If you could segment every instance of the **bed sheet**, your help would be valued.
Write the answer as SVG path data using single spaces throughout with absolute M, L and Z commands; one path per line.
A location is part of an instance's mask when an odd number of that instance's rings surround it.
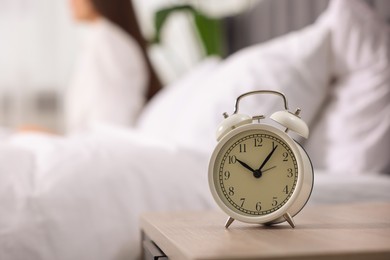
M 356 175 L 352 174 L 346 175 L 335 172 L 331 172 L 317 169 L 315 172 L 313 192 L 308 204 L 328 204 L 343 203 L 386 202 L 390 202 L 390 174 L 377 173 L 373 172 Z

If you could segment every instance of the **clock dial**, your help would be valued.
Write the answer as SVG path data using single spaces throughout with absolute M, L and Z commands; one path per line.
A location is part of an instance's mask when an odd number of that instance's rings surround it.
M 253 129 L 239 133 L 231 138 L 221 148 L 216 157 L 213 172 L 214 183 L 217 193 L 224 203 L 232 210 L 238 213 L 250 216 L 259 216 L 271 213 L 282 207 L 292 195 L 295 189 L 298 178 L 298 168 L 296 158 L 289 145 L 278 135 L 269 131 L 260 129 Z

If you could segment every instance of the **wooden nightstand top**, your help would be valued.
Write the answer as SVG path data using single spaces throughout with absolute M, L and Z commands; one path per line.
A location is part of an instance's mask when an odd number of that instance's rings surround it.
M 185 212 L 151 213 L 144 214 L 141 219 L 141 227 L 148 237 L 155 242 L 170 259 L 273 259 L 311 259 L 315 256 L 316 260 L 331 259 L 390 259 L 390 203 L 377 203 L 375 204 L 344 204 L 320 206 L 308 206 L 294 218 L 297 226 L 294 230 L 286 223 L 269 227 L 260 225 L 247 224 L 236 221 L 227 230 L 223 227 L 227 217 L 223 212 Z

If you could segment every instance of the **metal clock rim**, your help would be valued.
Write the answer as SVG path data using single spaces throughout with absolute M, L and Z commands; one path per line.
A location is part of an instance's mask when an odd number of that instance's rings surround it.
M 294 203 L 298 196 L 303 183 L 303 171 L 304 167 L 302 157 L 300 154 L 298 146 L 291 137 L 281 130 L 273 126 L 266 124 L 260 124 L 252 123 L 252 124 L 240 126 L 230 132 L 220 140 L 213 152 L 210 160 L 208 172 L 208 181 L 211 192 L 214 199 L 222 210 L 229 216 L 237 220 L 248 223 L 269 223 L 283 216 Z M 247 216 L 234 211 L 227 206 L 222 200 L 218 194 L 215 185 L 214 179 L 213 177 L 216 158 L 221 149 L 231 138 L 237 134 L 248 130 L 265 130 L 274 133 L 282 138 L 290 147 L 296 158 L 298 167 L 298 180 L 294 191 L 290 198 L 283 206 L 273 212 L 266 215 L 258 216 Z

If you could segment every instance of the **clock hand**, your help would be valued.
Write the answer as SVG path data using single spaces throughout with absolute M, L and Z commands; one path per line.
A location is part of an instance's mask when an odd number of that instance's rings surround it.
M 254 172 L 254 171 L 250 166 L 238 159 L 235 160 L 237 161 L 244 167 L 252 172 Z
M 259 171 L 261 172 L 262 169 L 269 160 L 274 152 L 278 146 L 277 144 L 268 155 L 265 159 L 261 165 L 258 170 Z
M 258 169 L 253 172 L 253 174 L 255 178 L 259 178 L 263 176 L 262 175 L 263 173 L 276 167 L 277 166 L 273 166 L 273 167 L 268 168 L 262 171 Z
M 277 166 L 273 166 L 273 167 L 268 168 L 262 171 L 262 173 L 263 173 L 276 167 Z

